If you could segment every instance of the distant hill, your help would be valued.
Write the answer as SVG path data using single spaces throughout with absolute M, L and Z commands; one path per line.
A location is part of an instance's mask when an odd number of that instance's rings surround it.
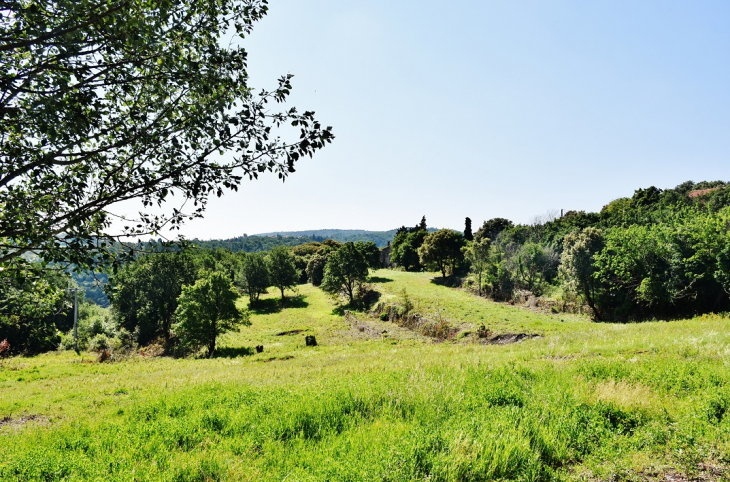
M 276 246 L 283 245 L 292 247 L 314 241 L 323 241 L 328 238 L 342 243 L 346 242 L 369 241 L 375 242 L 378 247 L 383 247 L 394 238 L 397 229 L 385 231 L 352 230 L 332 229 L 320 229 L 318 230 L 270 232 L 251 235 L 245 235 L 229 239 L 211 240 L 192 240 L 193 243 L 202 248 L 213 249 L 227 249 L 233 251 L 256 252 L 267 251 Z M 437 230 L 430 227 L 429 231 Z
M 226 249 L 235 252 L 243 251 L 248 253 L 268 251 L 277 246 L 282 245 L 292 247 L 300 245 L 312 241 L 312 238 L 300 237 L 266 236 L 251 236 L 243 235 L 243 236 L 227 239 L 202 240 L 196 239 L 190 240 L 193 244 L 201 248 L 208 249 Z
M 257 234 L 253 236 L 275 236 L 299 238 L 305 238 L 309 241 L 322 241 L 326 239 L 331 239 L 342 243 L 346 242 L 369 241 L 375 242 L 378 247 L 384 247 L 388 241 L 392 241 L 397 230 L 379 231 L 331 229 L 317 229 L 319 230 L 295 231 L 286 231 Z
M 384 231 L 351 230 L 333 229 L 318 229 L 320 230 L 274 232 L 251 235 L 245 235 L 227 239 L 201 240 L 197 239 L 189 240 L 195 245 L 204 249 L 225 249 L 234 252 L 264 252 L 281 245 L 292 247 L 315 241 L 321 242 L 327 239 L 332 239 L 341 243 L 363 241 L 374 241 L 378 247 L 385 247 L 389 241 L 393 240 L 397 229 Z M 91 272 L 72 273 L 78 285 L 85 289 L 87 299 L 103 307 L 109 306 L 109 301 L 106 295 L 100 287 L 97 278 L 103 286 L 107 280 L 107 275 L 97 274 L 96 279 Z M 437 230 L 430 227 L 429 231 Z

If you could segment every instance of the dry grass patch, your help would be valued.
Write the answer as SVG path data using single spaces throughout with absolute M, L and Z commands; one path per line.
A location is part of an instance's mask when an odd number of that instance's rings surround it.
M 658 398 L 654 392 L 649 388 L 643 385 L 637 384 L 632 384 L 622 381 L 609 380 L 597 384 L 593 392 L 593 398 L 601 401 L 613 403 L 622 408 L 627 409 L 647 409 L 658 406 Z

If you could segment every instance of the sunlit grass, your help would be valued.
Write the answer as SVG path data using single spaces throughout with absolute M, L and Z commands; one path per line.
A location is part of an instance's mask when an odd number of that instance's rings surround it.
M 134 357 L 118 363 L 97 364 L 93 354 L 56 353 L 4 361 L 0 367 L 0 417 L 40 416 L 21 424 L 7 424 L 0 429 L 0 480 L 386 480 L 534 480 L 623 477 L 665 470 L 696 471 L 698 462 L 727 467 L 730 399 L 729 320 L 716 315 L 689 320 L 622 325 L 598 324 L 577 316 L 546 315 L 492 302 L 432 282 L 433 274 L 380 271 L 373 274 L 383 302 L 398 302 L 404 287 L 422 315 L 440 316 L 467 331 L 482 323 L 495 333 L 536 333 L 544 337 L 503 346 L 477 344 L 471 337 L 439 343 L 357 313 L 359 319 L 386 333 L 369 336 L 349 327 L 332 299 L 313 286 L 301 285 L 282 306 L 273 292 L 252 315 L 252 326 L 222 337 L 220 357 L 209 360 Z M 304 347 L 304 335 L 315 335 L 320 346 Z M 264 345 L 264 353 L 255 354 L 255 345 Z M 277 336 L 297 329 L 300 333 Z

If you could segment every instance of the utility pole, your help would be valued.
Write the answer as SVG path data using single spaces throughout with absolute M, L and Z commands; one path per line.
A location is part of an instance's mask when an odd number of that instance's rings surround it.
M 74 322 L 73 326 L 74 336 L 74 349 L 77 354 L 79 354 L 78 343 L 78 301 L 77 296 L 79 287 L 69 288 L 66 290 L 74 292 Z
M 74 349 L 78 355 L 79 354 L 78 343 L 78 304 L 77 300 L 78 288 L 74 288 Z

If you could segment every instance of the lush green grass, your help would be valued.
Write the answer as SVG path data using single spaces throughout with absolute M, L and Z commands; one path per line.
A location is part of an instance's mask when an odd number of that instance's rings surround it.
M 432 275 L 379 271 L 373 276 L 386 302 L 398 302 L 404 287 L 420 313 L 443 318 L 467 332 L 482 322 L 496 333 L 537 333 L 544 337 L 504 346 L 478 344 L 470 337 L 442 344 L 357 313 L 358 320 L 372 328 L 361 332 L 343 320 L 331 299 L 312 286 L 301 286 L 282 307 L 272 294 L 252 317 L 253 326 L 223 337 L 220 358 L 204 360 L 135 357 L 112 364 L 83 363 L 95 357 L 65 352 L 5 361 L 0 368 L 0 415 L 17 420 L 0 427 L 0 480 L 444 480 L 640 479 L 669 470 L 692 473 L 702 463 L 721 467 L 729 465 L 730 383 L 728 318 L 707 316 L 691 320 L 623 325 L 595 324 L 577 316 L 545 315 L 491 302 L 431 282 Z M 314 334 L 321 346 L 306 349 L 303 336 Z M 254 345 L 265 345 L 263 354 L 252 354 Z M 300 334 L 276 336 L 291 330 L 304 330 Z

